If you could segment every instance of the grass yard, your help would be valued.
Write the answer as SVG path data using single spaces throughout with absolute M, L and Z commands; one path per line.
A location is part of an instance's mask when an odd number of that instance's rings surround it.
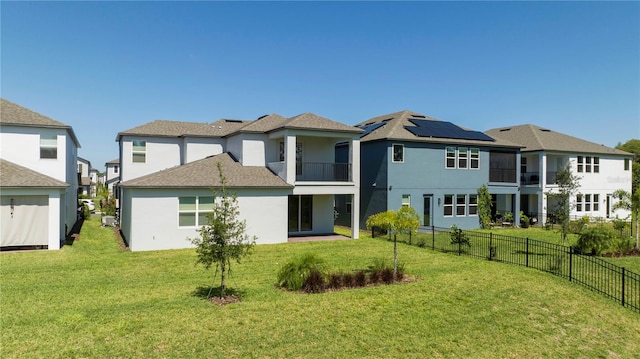
M 332 269 L 348 270 L 365 268 L 375 258 L 392 258 L 392 242 L 367 238 L 346 241 L 308 242 L 257 246 L 253 255 L 235 267 L 229 285 L 242 294 L 243 302 L 224 306 L 211 305 L 202 295 L 211 284 L 212 272 L 195 265 L 196 257 L 193 249 L 133 253 L 120 251 L 112 231 L 93 219 L 85 223 L 79 240 L 59 251 L 0 253 L 1 358 L 64 358 L 89 357 L 112 358 L 213 358 L 256 357 L 266 358 L 437 357 L 510 358 L 577 357 L 629 358 L 640 352 L 640 316 L 600 295 L 556 277 L 535 270 L 438 252 L 402 244 L 398 245 L 399 259 L 406 264 L 407 273 L 419 278 L 417 282 L 311 295 L 285 292 L 274 288 L 277 271 L 284 262 L 307 251 L 324 257 Z

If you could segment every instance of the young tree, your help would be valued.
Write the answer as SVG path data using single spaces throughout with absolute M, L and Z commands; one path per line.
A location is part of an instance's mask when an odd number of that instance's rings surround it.
M 416 232 L 420 225 L 419 217 L 415 210 L 409 206 L 403 206 L 396 212 L 392 210 L 375 214 L 369 217 L 366 222 L 367 229 L 370 229 L 375 226 L 388 231 L 390 235 L 393 234 L 394 248 L 394 276 L 397 276 L 397 233 L 406 233 L 411 234 Z
M 214 281 L 219 268 L 221 274 L 220 297 L 224 297 L 226 288 L 226 276 L 231 273 L 231 264 L 233 260 L 239 263 L 242 258 L 249 254 L 255 243 L 257 238 L 248 236 L 246 232 L 246 221 L 239 219 L 239 208 L 236 194 L 228 191 L 226 187 L 227 182 L 222 170 L 222 166 L 219 161 L 217 165 L 221 187 L 214 190 L 214 197 L 213 212 L 207 216 L 208 223 L 202 226 L 199 231 L 200 237 L 188 239 L 195 245 L 199 263 L 208 269 L 215 264 L 216 268 L 213 279 Z
M 613 197 L 618 200 L 612 207 L 613 210 L 622 209 L 626 210 L 631 212 L 631 217 L 635 217 L 635 226 L 636 230 L 635 237 L 635 248 L 636 250 L 640 249 L 639 245 L 638 228 L 640 212 L 640 191 L 636 190 L 633 194 L 621 189 L 614 191 Z
M 558 185 L 557 191 L 553 190 L 546 192 L 548 207 L 550 207 L 550 213 L 554 215 L 561 227 L 562 238 L 565 246 L 566 244 L 566 238 L 570 221 L 570 214 L 574 205 L 570 200 L 580 186 L 579 181 L 581 178 L 573 174 L 571 170 L 571 164 L 567 162 L 567 165 L 556 174 L 556 182 Z
M 478 215 L 481 227 L 481 228 L 486 229 L 491 227 L 492 219 L 492 214 L 491 210 L 492 204 L 492 198 L 485 183 L 477 190 L 478 199 L 477 197 L 478 205 Z

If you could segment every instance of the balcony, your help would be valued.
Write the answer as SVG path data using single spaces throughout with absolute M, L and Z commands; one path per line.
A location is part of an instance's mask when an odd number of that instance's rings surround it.
M 345 163 L 331 163 L 309 162 L 296 163 L 296 181 L 322 181 L 345 182 L 351 181 L 351 164 Z
M 538 185 L 540 182 L 540 177 L 538 172 L 526 172 L 521 174 L 521 182 L 520 180 L 521 185 Z

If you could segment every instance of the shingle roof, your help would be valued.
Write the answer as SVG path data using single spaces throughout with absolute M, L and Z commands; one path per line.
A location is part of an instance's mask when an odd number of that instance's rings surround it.
M 26 187 L 33 188 L 42 188 L 46 187 L 51 188 L 60 188 L 69 187 L 69 184 L 58 180 L 51 177 L 3 159 L 0 159 L 0 187 L 9 188 L 22 188 Z
M 68 131 L 71 137 L 77 146 L 80 147 L 79 142 L 71 126 L 45 116 L 9 101 L 5 99 L 0 99 L 0 124 L 8 124 L 17 126 L 28 127 L 60 128 Z
M 124 187 L 145 188 L 205 188 L 220 187 L 217 163 L 221 163 L 223 173 L 227 180 L 227 187 L 232 188 L 289 188 L 293 187 L 265 167 L 255 166 L 244 166 L 235 160 L 227 153 L 209 157 L 131 180 L 120 184 Z
M 116 141 L 122 136 L 127 135 L 158 136 L 167 137 L 199 136 L 206 137 L 219 137 L 238 127 L 241 127 L 246 121 L 232 120 L 223 120 L 225 119 L 210 123 L 202 123 L 160 120 L 156 120 L 133 128 L 122 132 L 118 133 Z
M 105 163 L 108 164 L 119 164 L 119 158 L 117 158 L 112 160 L 111 160 Z
M 289 118 L 280 128 L 302 129 L 317 130 L 323 130 L 344 132 L 357 133 L 363 132 L 363 130 L 353 126 L 343 124 L 317 115 L 312 113 L 305 113 Z M 266 132 L 278 129 L 278 127 L 266 131 Z
M 270 114 L 261 117 L 255 120 L 250 122 L 243 127 L 239 129 L 242 132 L 253 132 L 262 133 L 281 127 L 288 119 L 278 114 Z
M 493 129 L 484 132 L 490 136 L 521 144 L 523 147 L 522 152 L 539 151 L 554 151 L 580 153 L 607 154 L 620 155 L 633 155 L 626 152 L 557 132 L 530 124 L 512 126 Z
M 359 123 L 354 126 L 367 126 L 379 123 L 386 123 L 360 139 L 361 142 L 366 142 L 384 140 L 390 140 L 437 143 L 465 144 L 474 145 L 496 147 L 522 147 L 515 143 L 499 139 L 495 141 L 486 141 L 448 138 L 424 137 L 417 136 L 406 129 L 405 126 L 415 127 L 415 125 L 408 120 L 413 119 L 431 121 L 441 121 L 441 120 L 427 116 L 408 110 L 405 110 L 375 117 Z

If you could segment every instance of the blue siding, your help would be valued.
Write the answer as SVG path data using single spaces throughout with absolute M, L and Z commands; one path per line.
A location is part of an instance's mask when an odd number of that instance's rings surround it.
M 361 143 L 361 184 L 360 189 L 361 193 L 360 214 L 360 228 L 366 228 L 365 223 L 367 218 L 372 215 L 387 210 L 387 189 L 388 183 L 387 179 L 388 161 L 390 150 L 389 145 L 385 142 L 368 142 L 366 143 Z

